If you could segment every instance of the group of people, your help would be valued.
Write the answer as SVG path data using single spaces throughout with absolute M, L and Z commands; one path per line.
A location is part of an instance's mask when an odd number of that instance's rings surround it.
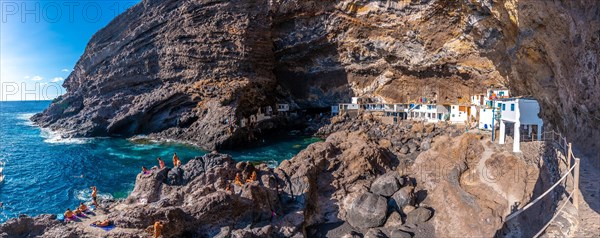
M 174 153 L 173 158 L 173 163 L 174 167 L 181 166 L 181 161 L 178 156 L 177 153 Z M 159 165 L 158 169 L 162 170 L 165 166 L 165 162 L 159 157 L 157 159 Z M 144 174 L 148 174 L 152 171 L 143 166 L 142 167 L 142 173 Z
M 87 212 L 89 208 L 82 202 L 80 202 L 80 205 L 73 211 L 69 208 L 67 208 L 65 213 L 64 214 L 65 219 L 70 220 L 72 220 L 76 218 L 76 216 L 84 216 L 84 213 Z
M 84 213 L 88 212 L 89 208 L 88 207 L 85 203 L 81 202 L 80 202 L 79 206 L 74 211 L 69 208 L 67 208 L 64 214 L 63 213 L 64 217 L 67 221 L 76 219 L 77 216 L 85 216 Z M 98 206 L 97 199 L 97 190 L 96 186 L 89 187 L 92 191 L 92 204 L 97 207 Z
M 236 176 L 234 180 L 234 184 L 239 186 L 243 186 L 244 183 L 242 182 L 241 175 L 240 173 L 236 173 Z M 250 177 L 245 180 L 246 183 L 253 182 L 253 181 L 257 181 L 257 175 L 256 171 L 253 171 L 250 176 Z M 231 187 L 229 184 L 226 189 L 228 191 L 232 190 L 231 189 Z

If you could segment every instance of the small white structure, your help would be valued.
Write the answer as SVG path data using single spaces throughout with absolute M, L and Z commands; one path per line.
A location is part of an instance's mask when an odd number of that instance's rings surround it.
M 365 100 L 363 98 L 357 97 L 352 97 L 351 99 L 351 103 L 354 104 L 363 104 Z
M 433 104 L 411 104 L 407 110 L 408 116 L 410 119 L 417 120 L 422 120 L 428 122 L 437 122 L 446 120 L 448 118 L 449 112 L 448 108 L 446 106 Z
M 490 88 L 492 89 L 488 89 L 486 93 L 487 95 L 486 99 L 490 100 L 492 96 L 496 96 L 497 99 L 505 99 L 509 98 L 510 94 L 508 89 L 498 89 Z
M 514 124 L 513 136 L 514 140 L 513 147 L 513 152 L 520 152 L 521 130 L 527 130 L 527 136 L 531 137 L 533 126 L 536 126 L 537 139 L 541 141 L 543 122 L 539 116 L 540 108 L 539 104 L 535 99 L 529 98 L 508 98 L 498 101 L 499 109 L 501 110 L 500 133 L 499 143 L 504 145 L 506 136 L 506 124 L 510 123 Z
M 339 113 L 339 105 L 333 105 L 335 106 L 331 106 L 331 112 L 332 116 L 338 115 Z
M 338 109 L 339 107 L 339 111 L 357 110 L 361 107 L 360 106 L 359 104 L 355 104 L 341 103 L 343 104 L 339 104 Z
M 480 95 L 475 95 L 471 96 L 471 104 L 475 106 L 481 106 L 485 105 L 485 100 L 490 98 L 485 96 L 487 95 L 483 94 L 478 94 Z
M 453 123 L 464 123 L 469 121 L 470 111 L 470 106 L 460 105 L 451 105 L 450 108 L 450 114 L 449 121 Z
M 496 115 L 499 112 L 498 109 L 494 110 L 493 108 L 487 107 L 480 107 L 479 110 L 479 116 L 478 127 L 479 129 L 488 130 L 492 130 L 492 124 L 494 124 L 494 126 L 497 126 L 498 122 L 493 122 L 491 121 L 495 119 L 493 115 L 495 111 Z
M 289 108 L 289 104 L 279 104 L 275 105 L 277 106 L 277 111 L 280 112 L 289 112 L 290 106 Z

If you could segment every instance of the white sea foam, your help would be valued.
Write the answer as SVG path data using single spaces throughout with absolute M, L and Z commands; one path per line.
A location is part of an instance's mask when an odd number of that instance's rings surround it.
M 92 200 L 91 195 L 91 189 L 84 189 L 82 190 L 76 190 L 75 193 L 75 197 L 80 201 L 90 201 Z M 114 199 L 112 195 L 111 194 L 99 193 L 98 194 L 98 198 L 102 200 L 109 200 Z
M 22 114 L 19 114 L 16 118 L 22 121 L 17 124 L 21 125 L 30 126 L 34 127 L 36 125 L 30 119 L 31 117 L 35 115 L 35 113 L 26 113 Z
M 45 138 L 44 142 L 46 143 L 55 144 L 84 144 L 88 143 L 92 139 L 88 138 L 77 138 L 67 137 L 63 135 L 63 133 L 57 131 L 53 131 L 47 128 L 41 128 L 41 136 Z
M 141 156 L 137 156 L 129 154 L 116 152 L 109 152 L 108 154 L 112 156 L 117 157 L 123 159 L 143 159 L 143 157 Z

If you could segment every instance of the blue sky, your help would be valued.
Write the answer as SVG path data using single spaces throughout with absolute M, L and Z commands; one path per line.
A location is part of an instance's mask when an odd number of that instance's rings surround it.
M 82 1 L 66 0 L 53 1 L 49 0 L 0 0 L 0 101 L 12 100 L 50 100 L 66 91 L 61 85 L 71 72 L 93 34 L 105 26 L 119 14 L 140 1 L 138 0 L 86 0 Z

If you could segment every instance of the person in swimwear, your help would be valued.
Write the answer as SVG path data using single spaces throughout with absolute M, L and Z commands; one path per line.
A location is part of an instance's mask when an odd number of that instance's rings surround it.
M 247 183 L 252 182 L 257 180 L 257 175 L 256 171 L 253 171 L 250 178 L 246 180 Z
M 91 194 L 93 202 L 93 204 L 97 207 L 98 207 L 97 200 L 97 190 L 96 186 L 92 186 L 91 188 L 92 190 L 92 194 Z
M 107 219 L 106 219 L 102 221 L 95 221 L 93 224 L 98 227 L 106 227 L 111 225 L 111 222 Z
M 80 204 L 78 208 L 83 212 L 87 211 L 88 209 L 87 205 L 86 205 L 82 202 L 80 202 Z
M 241 186 L 243 186 L 243 183 L 241 182 L 240 173 L 236 173 L 236 178 L 235 176 L 234 184 Z
M 75 210 L 75 212 L 74 212 L 76 216 L 81 216 L 83 212 L 78 206 Z
M 142 166 L 142 173 L 144 174 L 148 174 L 149 172 L 149 170 L 144 166 Z
M 67 219 L 72 219 L 76 216 L 75 215 L 71 209 L 67 208 L 65 213 L 64 214 L 64 218 Z
M 154 224 L 154 232 L 153 237 L 155 238 L 159 238 L 157 237 L 161 236 L 164 225 L 161 221 L 156 221 Z
M 165 164 L 163 160 L 159 157 L 157 159 L 159 163 L 159 168 L 162 169 L 165 167 Z
M 181 163 L 181 162 L 179 158 L 175 152 L 173 156 L 173 161 L 174 167 L 176 167 L 182 164 Z

